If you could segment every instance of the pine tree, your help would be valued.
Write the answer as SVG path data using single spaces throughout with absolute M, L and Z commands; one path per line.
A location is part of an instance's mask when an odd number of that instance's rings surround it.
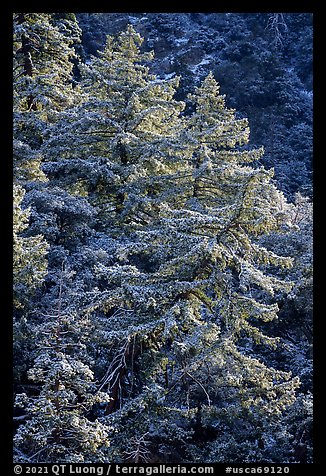
M 29 298 L 42 283 L 47 271 L 46 255 L 48 247 L 42 236 L 38 235 L 30 237 L 25 237 L 21 235 L 28 227 L 29 209 L 22 209 L 21 204 L 25 193 L 23 187 L 14 184 L 13 232 L 13 253 L 14 257 L 13 268 L 14 303 L 18 309 L 28 304 Z
M 142 39 L 130 25 L 126 31 L 121 33 L 117 38 L 108 37 L 106 47 L 99 57 L 93 59 L 86 69 L 84 84 L 89 97 L 80 107 L 67 110 L 61 117 L 61 121 L 51 130 L 49 140 L 45 143 L 44 152 L 47 158 L 46 170 L 53 183 L 57 180 L 66 184 L 66 189 L 87 197 L 90 203 L 98 207 L 98 229 L 104 231 L 111 227 L 123 226 L 129 224 L 132 229 L 148 219 L 148 203 L 155 194 L 155 177 L 164 175 L 165 171 L 172 167 L 181 151 L 174 139 L 181 127 L 180 113 L 185 105 L 172 99 L 179 80 L 161 81 L 149 74 L 149 68 L 142 63 L 151 59 L 151 53 L 141 53 L 140 48 Z
M 24 418 L 15 435 L 17 461 L 93 461 L 138 462 L 221 461 L 258 461 L 267 454 L 273 428 L 279 428 L 283 413 L 294 401 L 299 382 L 275 358 L 272 365 L 266 347 L 277 353 L 280 340 L 269 330 L 279 314 L 275 298 L 290 291 L 291 283 L 278 269 L 291 267 L 292 260 L 269 250 L 260 239 L 268 233 L 287 232 L 290 226 L 287 203 L 272 181 L 273 172 L 254 165 L 262 157 L 263 149 L 248 150 L 249 130 L 247 119 L 237 119 L 235 111 L 227 108 L 212 73 L 189 95 L 190 115 L 182 116 L 185 104 L 174 99 L 178 79 L 163 81 L 150 74 L 146 63 L 152 55 L 141 53 L 141 36 L 130 26 L 116 38 L 108 37 L 105 50 L 84 69 L 83 94 L 76 93 L 76 100 L 52 110 L 45 119 L 46 127 L 39 129 L 41 139 L 35 147 L 45 160 L 43 168 L 50 182 L 46 189 L 33 188 L 28 199 L 33 203 L 31 233 L 42 233 L 51 244 L 47 290 L 35 309 L 32 326 L 36 340 L 31 352 L 33 364 L 27 375 L 35 386 L 32 394 L 26 395 L 23 383 L 16 398 Z M 64 260 L 70 277 L 59 271 Z M 35 104 L 33 92 L 29 110 Z
M 72 87 L 71 74 L 73 65 L 70 61 L 74 56 L 74 52 L 70 45 L 80 34 L 75 18 L 54 20 L 53 15 L 46 13 L 14 13 L 13 20 L 13 138 L 14 212 L 14 279 L 15 301 L 25 312 L 33 306 L 28 302 L 36 288 L 40 288 L 41 281 L 46 276 L 45 252 L 48 248 L 44 239 L 43 229 L 34 225 L 35 209 L 30 193 L 34 189 L 44 190 L 47 185 L 47 178 L 41 167 L 43 158 L 40 149 L 47 123 L 53 120 L 53 114 L 72 101 Z
M 279 414 L 294 402 L 298 379 L 283 371 L 270 367 L 267 361 L 257 357 L 259 348 L 266 345 L 276 349 L 278 340 L 263 332 L 267 322 L 277 318 L 278 306 L 271 300 L 277 291 L 289 292 L 291 285 L 275 276 L 274 267 L 290 267 L 291 259 L 276 254 L 259 245 L 257 237 L 288 226 L 284 198 L 271 182 L 272 172 L 262 168 L 253 168 L 247 164 L 261 157 L 262 150 L 247 151 L 243 146 L 248 142 L 249 130 L 246 120 L 236 119 L 234 110 L 227 109 L 216 82 L 211 73 L 189 98 L 196 107 L 188 122 L 189 143 L 193 149 L 193 178 L 188 189 L 181 196 L 177 209 L 170 208 L 160 222 L 160 243 L 166 253 L 160 255 L 162 265 L 151 279 L 165 288 L 163 302 L 170 307 L 165 319 L 165 327 L 170 324 L 177 336 L 173 345 L 179 344 L 178 353 L 174 349 L 165 368 L 173 367 L 175 374 L 179 365 L 180 378 L 185 379 L 184 398 L 174 410 L 186 407 L 197 415 L 196 425 L 215 431 L 217 422 L 222 422 L 228 427 L 231 416 L 245 423 L 259 421 L 267 425 L 273 414 Z
M 81 33 L 75 19 L 54 19 L 52 14 L 46 13 L 15 13 L 13 19 L 14 30 L 13 41 L 13 76 L 14 86 L 13 90 L 14 132 L 14 169 L 15 175 L 22 183 L 45 178 L 40 169 L 41 157 L 39 152 L 47 122 L 55 120 L 55 112 L 67 107 L 77 97 L 73 92 L 71 79 L 73 67 L 72 61 L 76 55 L 71 45 L 78 40 Z
M 68 18 L 60 18 L 48 13 L 15 13 L 13 17 L 14 32 L 13 39 L 13 121 L 14 183 L 18 184 L 17 191 L 23 186 L 26 191 L 22 207 L 30 206 L 28 228 L 23 220 L 20 226 L 24 227 L 25 242 L 29 236 L 30 241 L 37 240 L 40 233 L 45 237 L 46 226 L 35 226 L 35 207 L 33 201 L 33 192 L 39 197 L 43 197 L 43 205 L 49 195 L 43 191 L 49 186 L 47 178 L 42 169 L 42 155 L 40 148 L 44 138 L 45 131 L 49 123 L 54 121 L 56 113 L 73 102 L 78 96 L 72 88 L 72 75 L 73 65 L 72 61 L 76 56 L 72 46 L 73 42 L 77 42 L 81 32 L 73 15 Z M 50 221 L 45 218 L 44 207 L 42 213 L 42 218 L 48 226 Z M 17 216 L 17 223 L 24 216 L 22 211 L 21 216 Z M 15 260 L 21 260 L 18 249 L 18 255 Z
M 30 210 L 22 207 L 22 202 L 25 192 L 20 185 L 14 184 L 13 195 L 13 327 L 14 345 L 13 349 L 14 357 L 14 372 L 15 384 L 19 382 L 24 377 L 29 361 L 28 355 L 30 350 L 33 346 L 31 338 L 32 333 L 27 321 L 28 316 L 37 301 L 37 296 L 41 289 L 47 272 L 47 261 L 48 245 L 41 234 L 30 236 L 26 235 L 26 229 L 28 231 Z
M 83 461 L 86 454 L 90 459 L 96 453 L 100 454 L 99 446 L 108 443 L 107 432 L 98 422 L 89 420 L 86 415 L 97 401 L 105 398 L 92 389 L 93 375 L 84 351 L 79 353 L 75 350 L 85 347 L 79 341 L 87 340 L 87 326 L 79 319 L 77 311 L 63 309 L 60 272 L 61 263 L 69 253 L 66 248 L 88 236 L 92 210 L 81 197 L 74 197 L 58 187 L 53 187 L 42 170 L 43 155 L 40 149 L 47 130 L 56 120 L 60 111 L 79 101 L 80 91 L 78 87 L 73 88 L 73 60 L 76 56 L 71 46 L 80 33 L 73 15 L 45 14 L 14 14 L 14 263 L 14 281 L 15 303 L 18 308 L 14 317 L 15 355 L 15 389 L 18 407 L 14 420 L 18 425 L 15 437 L 15 457 L 20 461 L 58 460 Z M 34 294 L 42 283 L 42 292 L 34 299 Z M 79 289 L 80 278 L 70 286 Z M 27 191 L 22 207 L 25 190 L 18 184 L 23 184 Z M 48 259 L 46 264 L 45 257 L 46 250 Z
M 291 233 L 283 234 L 275 232 L 262 237 L 261 244 L 273 250 L 274 253 L 285 253 L 294 257 L 294 264 L 289 273 L 291 280 L 295 283 L 289 296 L 279 296 L 278 300 L 281 308 L 280 319 L 273 324 L 273 331 L 279 335 L 284 343 L 282 351 L 274 359 L 281 361 L 283 366 L 290 369 L 298 375 L 301 381 L 300 392 L 295 403 L 283 417 L 280 422 L 280 426 L 283 430 L 278 430 L 277 434 L 281 436 L 282 442 L 277 443 L 274 452 L 279 456 L 279 461 L 290 456 L 291 461 L 304 463 L 313 461 L 312 448 L 312 430 L 313 352 L 313 295 L 313 262 L 312 258 L 313 242 L 312 204 L 307 197 L 296 194 L 294 203 L 288 203 L 289 218 L 292 225 Z
M 242 147 L 248 142 L 249 132 L 247 121 L 236 119 L 235 111 L 227 109 L 214 77 L 210 74 L 190 98 L 196 107 L 188 122 L 187 134 L 181 134 L 177 148 L 185 150 L 186 164 L 176 161 L 174 168 L 165 167 L 165 175 L 157 177 L 160 207 L 154 208 L 155 198 L 150 201 L 151 219 L 135 229 L 132 242 L 124 240 L 120 247 L 120 256 L 126 264 L 98 268 L 110 291 L 98 296 L 92 310 L 101 309 L 106 314 L 97 323 L 104 328 L 102 336 L 117 347 L 103 382 L 114 399 L 107 409 L 106 420 L 121 429 L 132 420 L 133 426 L 123 434 L 119 431 L 113 441 L 111 457 L 121 460 L 134 453 L 130 438 L 135 442 L 146 440 L 150 449 L 157 454 L 172 450 L 171 440 L 180 447 L 179 459 L 191 461 L 200 459 L 200 433 L 204 428 L 215 438 L 222 430 L 231 432 L 234 420 L 249 430 L 260 422 L 260 437 L 271 422 L 295 401 L 295 391 L 299 383 L 290 373 L 271 367 L 261 358 L 257 358 L 257 349 L 266 345 L 276 350 L 278 341 L 262 331 L 266 323 L 277 318 L 278 306 L 271 301 L 276 291 L 288 292 L 292 285 L 274 276 L 273 267 L 290 267 L 292 259 L 274 254 L 258 244 L 258 236 L 280 228 L 287 228 L 284 197 L 271 182 L 272 172 L 247 165 L 261 157 L 263 150 L 247 150 Z M 212 453 L 223 459 L 217 438 Z M 107 332 L 107 321 L 112 329 Z
M 61 110 L 72 102 L 72 91 L 71 74 L 73 67 L 72 59 L 77 55 L 71 45 L 75 42 L 79 43 L 81 32 L 74 16 L 67 18 L 60 18 L 54 14 L 46 13 L 15 13 L 13 18 L 14 30 L 14 110 L 23 111 L 43 111 L 42 118 L 52 109 Z
M 90 416 L 93 406 L 109 401 L 110 397 L 96 389 L 93 372 L 90 367 L 91 361 L 87 352 L 87 344 L 92 330 L 87 319 L 81 319 L 75 304 L 76 288 L 73 292 L 72 282 L 66 283 L 73 277 L 63 264 L 57 299 L 53 303 L 53 309 L 51 314 L 39 312 L 35 319 L 33 328 L 36 347 L 33 352 L 34 364 L 28 371 L 28 378 L 40 388 L 36 395 L 29 396 L 24 392 L 16 395 L 16 405 L 24 414 L 19 418 L 25 420 L 19 427 L 14 438 L 15 460 L 19 462 L 83 462 L 102 461 L 101 448 L 109 445 L 109 429 Z M 65 297 L 65 290 L 68 286 L 68 291 Z
M 14 179 L 24 186 L 27 192 L 24 201 L 24 206 L 30 206 L 30 225 L 27 232 L 30 236 L 42 234 L 51 246 L 49 254 L 50 268 L 58 266 L 59 271 L 63 255 L 59 260 L 59 266 L 54 257 L 59 251 L 54 247 L 63 245 L 72 246 L 77 241 L 84 240 L 90 233 L 88 224 L 91 220 L 92 210 L 82 197 L 75 197 L 49 182 L 43 166 L 44 156 L 41 147 L 48 130 L 57 120 L 63 110 L 76 104 L 81 100 L 82 94 L 74 78 L 74 71 L 78 58 L 75 50 L 80 42 L 81 31 L 73 14 L 31 13 L 19 13 L 14 15 Z
M 102 311 L 93 313 L 94 326 L 98 328 L 93 351 L 97 356 L 95 371 L 108 386 L 108 394 L 113 397 L 105 412 L 110 414 L 117 406 L 120 381 L 124 372 L 118 361 L 123 362 L 129 351 L 131 336 L 125 341 L 120 332 L 110 332 L 111 322 L 105 315 L 107 290 L 112 288 L 112 298 L 116 307 L 112 312 L 116 316 L 126 300 L 116 288 L 120 282 L 134 272 L 138 274 L 137 267 L 130 264 L 123 254 L 127 246 L 140 247 L 139 243 L 133 243 L 131 237 L 133 230 L 141 228 L 152 220 L 153 210 L 159 210 L 162 199 L 160 195 L 160 181 L 173 180 L 170 170 L 189 168 L 184 152 L 175 139 L 183 127 L 179 115 L 185 105 L 172 99 L 178 81 L 160 81 L 149 73 L 148 68 L 140 64 L 151 56 L 140 54 L 141 37 L 129 26 L 127 31 L 122 33 L 116 39 L 108 38 L 106 48 L 99 59 L 95 58 L 87 69 L 86 86 L 89 97 L 81 106 L 67 109 L 60 114 L 61 119 L 48 130 L 49 138 L 43 148 L 47 162 L 44 167 L 53 186 L 60 185 L 76 197 L 81 196 L 98 209 L 96 233 L 92 238 L 90 254 L 100 245 L 102 252 L 100 262 L 92 264 L 92 281 L 97 278 L 98 289 L 89 292 L 84 301 L 88 301 L 88 313 L 93 307 Z M 111 378 L 106 382 L 105 374 L 111 370 L 114 376 L 121 374 L 112 385 Z M 168 188 L 164 186 L 163 193 L 172 196 Z

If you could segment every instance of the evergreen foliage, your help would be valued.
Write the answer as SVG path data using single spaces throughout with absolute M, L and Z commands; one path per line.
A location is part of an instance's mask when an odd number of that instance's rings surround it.
M 162 77 L 171 77 L 175 74 L 181 75 L 177 98 L 184 100 L 193 84 L 198 85 L 211 69 L 219 81 L 223 92 L 227 94 L 229 105 L 235 108 L 242 116 L 250 118 L 251 145 L 264 146 L 265 153 L 261 160 L 266 167 L 275 167 L 277 186 L 292 200 L 296 192 L 312 196 L 312 19 L 311 13 L 166 13 L 86 14 L 80 13 L 76 15 L 84 32 L 82 44 L 86 57 L 101 49 L 105 41 L 105 35 L 114 33 L 131 22 L 144 37 L 147 47 L 154 49 L 155 57 L 150 70 Z
M 63 264 L 58 298 L 52 302 L 54 307 L 51 314 L 38 313 L 34 321 L 33 329 L 36 345 L 33 353 L 34 364 L 27 372 L 29 380 L 40 386 L 40 392 L 36 395 L 28 397 L 26 393 L 21 393 L 16 396 L 16 406 L 26 411 L 26 423 L 19 426 L 14 438 L 15 448 L 18 455 L 25 454 L 24 462 L 46 461 L 55 463 L 59 461 L 76 462 L 93 461 L 104 461 L 101 457 L 101 447 L 109 445 L 108 435 L 109 429 L 97 421 L 90 421 L 86 416 L 97 402 L 102 402 L 111 399 L 108 395 L 96 391 L 93 372 L 85 362 L 91 363 L 85 353 L 91 329 L 87 320 L 81 319 L 74 305 L 74 293 L 70 292 L 71 296 L 64 296 L 63 278 L 67 281 L 70 277 Z
M 162 79 L 149 72 L 153 54 L 142 51 L 143 37 L 130 25 L 115 36 L 107 36 L 104 49 L 78 68 L 81 75 L 78 87 L 73 83 L 73 46 L 81 32 L 70 14 L 16 14 L 15 57 L 19 58 L 19 46 L 38 37 L 38 47 L 28 49 L 24 58 L 40 64 L 36 73 L 23 71 L 16 81 L 16 178 L 28 190 L 25 202 L 31 209 L 22 209 L 23 186 L 15 185 L 14 243 L 17 302 L 28 306 L 16 338 L 17 358 L 28 357 L 24 366 L 16 365 L 15 461 L 20 462 L 261 462 L 294 462 L 311 459 L 311 381 L 299 361 L 290 361 L 287 325 L 294 329 L 290 311 L 280 310 L 280 304 L 291 300 L 300 309 L 303 289 L 307 290 L 306 303 L 310 302 L 311 277 L 309 236 L 311 211 L 309 201 L 299 195 L 296 204 L 289 204 L 274 182 L 274 172 L 261 166 L 264 148 L 249 148 L 249 120 L 239 117 L 234 109 L 229 108 L 211 71 L 182 102 L 175 98 L 180 78 Z M 47 55 L 53 48 L 60 59 L 53 65 Z M 301 336 L 295 334 L 293 346 L 300 348 Z M 295 258 L 299 247 L 306 250 L 303 258 Z M 26 253 L 34 267 L 27 266 Z M 180 28 L 177 20 L 170 28 Z

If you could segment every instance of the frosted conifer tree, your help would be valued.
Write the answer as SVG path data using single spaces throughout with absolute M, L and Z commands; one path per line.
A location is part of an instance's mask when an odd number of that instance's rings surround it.
M 14 32 L 13 41 L 13 66 L 14 154 L 14 167 L 15 175 L 21 181 L 37 180 L 44 177 L 39 168 L 42 159 L 38 150 L 43 138 L 46 123 L 55 119 L 55 112 L 61 110 L 73 102 L 77 96 L 73 91 L 71 78 L 73 67 L 72 61 L 76 56 L 75 51 L 71 46 L 73 42 L 78 42 L 81 33 L 75 18 L 54 20 L 53 14 L 45 13 L 15 13 L 13 19 Z
M 264 348 L 277 352 L 279 341 L 268 329 L 279 313 L 274 297 L 290 291 L 291 283 L 277 275 L 277 269 L 291 266 L 291 259 L 278 255 L 262 245 L 260 238 L 267 233 L 286 232 L 289 226 L 285 199 L 272 183 L 272 172 L 254 165 L 264 151 L 247 149 L 249 130 L 247 120 L 237 118 L 234 110 L 229 110 L 211 73 L 189 98 L 194 109 L 190 116 L 181 116 L 185 105 L 173 98 L 179 79 L 164 81 L 150 74 L 146 63 L 152 55 L 140 53 L 141 37 L 130 27 L 115 38 L 108 37 L 105 50 L 84 69 L 84 93 L 60 110 L 50 112 L 38 146 L 45 160 L 43 168 L 50 181 L 47 190 L 31 190 L 30 199 L 35 205 L 31 232 L 43 233 L 52 245 L 47 293 L 40 302 L 33 319 L 37 344 L 32 351 L 33 364 L 27 376 L 36 384 L 35 395 L 27 395 L 20 391 L 16 400 L 24 421 L 17 430 L 15 440 L 18 461 L 97 461 L 134 462 L 225 461 L 232 455 L 235 461 L 257 461 L 263 458 L 274 424 L 294 401 L 299 381 L 279 365 L 272 366 L 264 356 Z M 63 259 L 72 274 L 66 285 L 58 270 Z
M 78 43 L 81 32 L 73 15 L 66 15 L 62 16 L 48 13 L 14 13 L 13 22 L 13 134 L 14 181 L 25 188 L 26 193 L 22 207 L 30 206 L 29 219 L 29 226 L 25 227 L 24 234 L 33 240 L 33 236 L 45 235 L 44 230 L 49 235 L 50 223 L 49 214 L 46 218 L 45 206 L 49 194 L 44 191 L 49 185 L 41 166 L 43 158 L 40 149 L 44 136 L 45 131 L 49 123 L 55 121 L 56 115 L 59 111 L 71 104 L 78 98 L 77 89 L 72 87 L 72 75 L 73 65 L 72 60 L 77 57 L 71 44 Z M 43 208 L 40 222 L 47 226 L 36 223 L 35 210 L 33 193 L 42 198 Z
M 14 185 L 13 231 L 13 254 L 14 258 L 13 267 L 14 289 L 14 302 L 18 309 L 28 304 L 29 298 L 37 288 L 43 282 L 47 269 L 46 255 L 48 246 L 41 235 L 27 237 L 21 236 L 28 226 L 28 221 L 30 210 L 26 209 L 22 209 L 21 205 L 25 192 L 23 188 L 18 185 Z
M 63 265 L 57 299 L 53 301 L 53 309 L 51 314 L 38 311 L 33 330 L 37 345 L 33 352 L 34 364 L 28 371 L 29 380 L 39 389 L 39 393 L 29 396 L 25 392 L 16 394 L 15 403 L 22 413 L 23 422 L 19 427 L 14 438 L 14 446 L 15 462 L 81 462 L 104 461 L 100 449 L 109 445 L 109 428 L 104 426 L 97 420 L 88 416 L 91 412 L 93 406 L 110 400 L 109 395 L 98 391 L 94 383 L 94 374 L 90 367 L 92 361 L 87 354 L 87 345 L 92 329 L 87 319 L 80 318 L 74 296 L 77 290 L 66 282 L 71 279 L 71 272 L 65 270 Z M 67 288 L 68 295 L 64 295 Z
M 89 98 L 81 105 L 75 108 L 66 109 L 61 115 L 61 119 L 48 131 L 49 138 L 44 145 L 46 160 L 45 169 L 53 184 L 64 185 L 70 193 L 84 197 L 99 210 L 96 228 L 98 232 L 93 238 L 91 246 L 102 246 L 102 253 L 111 257 L 93 266 L 94 273 L 98 278 L 98 288 L 88 293 L 88 312 L 92 311 L 95 329 L 94 353 L 98 356 L 95 368 L 101 379 L 101 387 L 106 388 L 112 399 L 104 413 L 112 413 L 120 404 L 119 389 L 124 378 L 123 362 L 130 351 L 131 340 L 134 338 L 136 351 L 149 336 L 140 330 L 140 340 L 126 331 L 129 322 L 128 313 L 132 312 L 133 300 L 121 293 L 120 284 L 140 275 L 137 267 L 146 267 L 143 245 L 133 231 L 148 226 L 159 214 L 160 207 L 165 200 L 172 200 L 171 182 L 175 173 L 189 173 L 190 167 L 184 147 L 177 139 L 183 128 L 180 113 L 185 105 L 173 99 L 178 80 L 161 81 L 149 74 L 148 68 L 141 63 L 151 57 L 140 53 L 141 38 L 131 27 L 114 39 L 109 37 L 104 51 L 98 59 L 94 58 L 87 71 L 86 82 Z M 115 328 L 113 322 L 119 315 L 124 316 L 123 329 Z M 157 326 L 155 314 L 149 326 L 149 334 L 154 333 Z M 139 325 L 145 324 L 151 317 L 141 315 Z M 108 292 L 111 297 L 110 305 L 106 301 Z M 113 381 L 105 375 L 112 372 Z
M 100 446 L 108 444 L 107 431 L 97 422 L 88 418 L 87 413 L 97 401 L 107 398 L 92 388 L 93 375 L 83 340 L 87 342 L 87 326 L 80 320 L 71 300 L 69 311 L 63 304 L 60 266 L 67 253 L 63 245 L 73 246 L 73 241 L 82 239 L 89 234 L 87 225 L 91 218 L 92 210 L 81 197 L 74 197 L 58 187 L 53 187 L 41 169 L 42 155 L 40 148 L 49 125 L 54 123 L 61 110 L 71 105 L 80 98 L 78 87 L 72 88 L 72 75 L 74 52 L 70 45 L 77 40 L 80 32 L 73 15 L 27 13 L 14 15 L 14 173 L 15 181 L 23 184 L 27 191 L 23 208 L 21 204 L 25 192 L 20 185 L 14 185 L 14 281 L 15 303 L 19 309 L 14 315 L 15 389 L 17 405 L 14 421 L 17 426 L 15 436 L 15 459 L 22 462 L 67 460 L 72 461 L 82 461 L 100 454 Z M 48 254 L 49 262 L 47 267 L 45 253 L 49 247 L 44 240 L 43 235 L 51 246 Z M 42 290 L 37 300 L 32 297 L 37 287 Z M 80 279 L 69 285 L 77 292 Z
M 187 145 L 183 144 L 188 164 L 187 172 L 168 169 L 171 180 L 158 176 L 161 205 L 151 221 L 135 231 L 138 241 L 121 246 L 121 252 L 129 266 L 102 269 L 110 290 L 101 304 L 114 328 L 106 336 L 119 337 L 121 343 L 103 381 L 114 398 L 109 407 L 107 421 L 125 427 L 127 420 L 135 422 L 124 434 L 118 433 L 113 446 L 114 456 L 122 459 L 133 453 L 130 437 L 140 442 L 146 433 L 147 448 L 157 454 L 171 453 L 166 458 L 181 457 L 187 461 L 199 461 L 203 454 L 200 449 L 201 431 L 207 431 L 216 443 L 210 450 L 217 460 L 223 460 L 223 445 L 218 438 L 219 432 L 232 433 L 234 421 L 247 430 L 247 438 L 258 423 L 260 438 L 274 419 L 294 402 L 299 381 L 288 372 L 271 367 L 256 353 L 263 345 L 277 350 L 278 339 L 263 331 L 268 322 L 277 318 L 278 306 L 272 299 L 276 291 L 289 292 L 292 284 L 274 276 L 274 267 L 290 267 L 291 258 L 279 256 L 258 244 L 258 237 L 273 230 L 287 229 L 285 199 L 271 182 L 272 171 L 252 167 L 251 163 L 260 158 L 263 150 L 245 150 L 249 137 L 248 120 L 236 119 L 234 110 L 228 110 L 211 73 L 190 98 L 196 109 L 187 121 Z M 173 444 L 181 447 L 179 456 L 173 455 Z M 128 444 L 129 452 L 120 452 Z
M 14 340 L 13 345 L 14 379 L 16 384 L 23 378 L 28 367 L 30 350 L 34 347 L 34 343 L 31 337 L 32 333 L 28 321 L 28 317 L 36 302 L 39 294 L 42 288 L 47 271 L 47 259 L 48 245 L 42 235 L 29 236 L 25 234 L 29 227 L 29 220 L 30 210 L 22 207 L 22 202 L 25 191 L 20 185 L 14 184 L 13 193 L 13 336 Z
M 61 117 L 61 121 L 53 127 L 44 148 L 47 159 L 46 170 L 53 181 L 65 182 L 67 189 L 84 196 L 94 205 L 98 206 L 98 229 L 106 230 L 110 227 L 125 226 L 129 224 L 131 228 L 141 226 L 149 220 L 152 206 L 151 199 L 156 192 L 156 181 L 158 177 L 170 172 L 180 157 L 182 152 L 178 143 L 175 139 L 182 127 L 179 115 L 185 104 L 172 99 L 178 83 L 178 78 L 167 81 L 159 80 L 154 76 L 149 74 L 149 68 L 142 63 L 151 59 L 151 53 L 141 53 L 140 48 L 142 39 L 130 25 L 126 30 L 116 38 L 108 37 L 104 51 L 99 53 L 99 58 L 94 57 L 84 72 L 84 86 L 89 96 L 81 106 L 67 110 Z
M 47 178 L 41 168 L 42 157 L 40 147 L 48 122 L 54 120 L 53 114 L 69 104 L 76 95 L 72 95 L 72 80 L 71 76 L 73 65 L 70 61 L 76 56 L 70 44 L 77 42 L 80 31 L 74 18 L 56 19 L 50 13 L 14 13 L 13 18 L 13 139 L 14 211 L 14 274 L 15 300 L 21 304 L 23 298 L 25 310 L 33 305 L 26 306 L 36 287 L 40 288 L 41 278 L 45 277 L 46 266 L 41 257 L 47 248 L 44 238 L 44 228 L 35 226 L 35 211 L 30 189 L 44 189 L 47 185 Z M 39 255 L 36 260 L 36 247 Z M 43 204 L 47 197 L 43 196 Z
M 78 60 L 74 46 L 79 44 L 81 32 L 73 14 L 35 13 L 16 13 L 14 17 L 14 171 L 15 179 L 25 187 L 27 192 L 23 203 L 31 208 L 29 234 L 42 234 L 51 245 L 60 245 L 67 244 L 72 246 L 74 242 L 82 240 L 90 234 L 88 224 L 93 211 L 82 197 L 75 197 L 65 192 L 61 186 L 56 187 L 49 181 L 43 167 L 44 156 L 41 147 L 48 130 L 58 119 L 63 110 L 80 102 L 82 94 L 73 77 L 74 62 Z M 54 251 L 51 247 L 51 257 Z M 59 260 L 60 264 L 63 256 Z

